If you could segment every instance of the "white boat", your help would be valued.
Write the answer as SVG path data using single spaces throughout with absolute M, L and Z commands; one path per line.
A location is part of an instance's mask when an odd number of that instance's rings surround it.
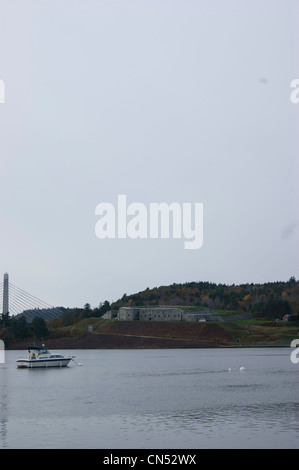
M 43 345 L 41 346 L 34 346 L 28 347 L 28 359 L 21 359 L 17 360 L 17 368 L 37 368 L 60 367 L 66 367 L 69 363 L 75 356 L 64 356 L 60 354 L 53 354 Z

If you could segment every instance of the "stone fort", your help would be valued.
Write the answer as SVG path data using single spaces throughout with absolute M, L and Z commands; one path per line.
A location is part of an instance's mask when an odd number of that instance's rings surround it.
M 192 322 L 199 321 L 216 320 L 215 315 L 211 314 L 209 308 L 188 311 L 177 308 L 159 307 L 155 308 L 151 307 L 120 307 L 119 310 L 110 310 L 101 318 L 108 319 L 114 319 L 126 321 L 190 321 Z

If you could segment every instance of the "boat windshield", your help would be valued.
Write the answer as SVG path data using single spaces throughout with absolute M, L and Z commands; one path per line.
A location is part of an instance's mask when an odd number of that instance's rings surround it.
M 38 352 L 39 355 L 44 354 L 48 354 L 46 355 L 51 354 L 49 350 L 45 349 L 43 349 L 39 351 Z

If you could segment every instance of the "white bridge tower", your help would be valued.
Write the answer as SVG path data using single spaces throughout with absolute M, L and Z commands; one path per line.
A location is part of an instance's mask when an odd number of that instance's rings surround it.
M 6 273 L 4 274 L 3 293 L 3 305 L 2 314 L 4 315 L 9 313 L 9 277 L 8 273 Z

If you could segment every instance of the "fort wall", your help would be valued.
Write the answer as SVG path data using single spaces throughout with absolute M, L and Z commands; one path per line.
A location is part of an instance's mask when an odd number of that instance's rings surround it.
M 142 307 L 121 307 L 118 312 L 117 318 L 120 320 L 129 321 L 186 321 L 194 322 L 195 321 L 206 321 L 212 318 L 209 309 L 203 309 L 195 311 L 185 311 L 181 309 L 177 308 L 157 307 L 158 308 Z

